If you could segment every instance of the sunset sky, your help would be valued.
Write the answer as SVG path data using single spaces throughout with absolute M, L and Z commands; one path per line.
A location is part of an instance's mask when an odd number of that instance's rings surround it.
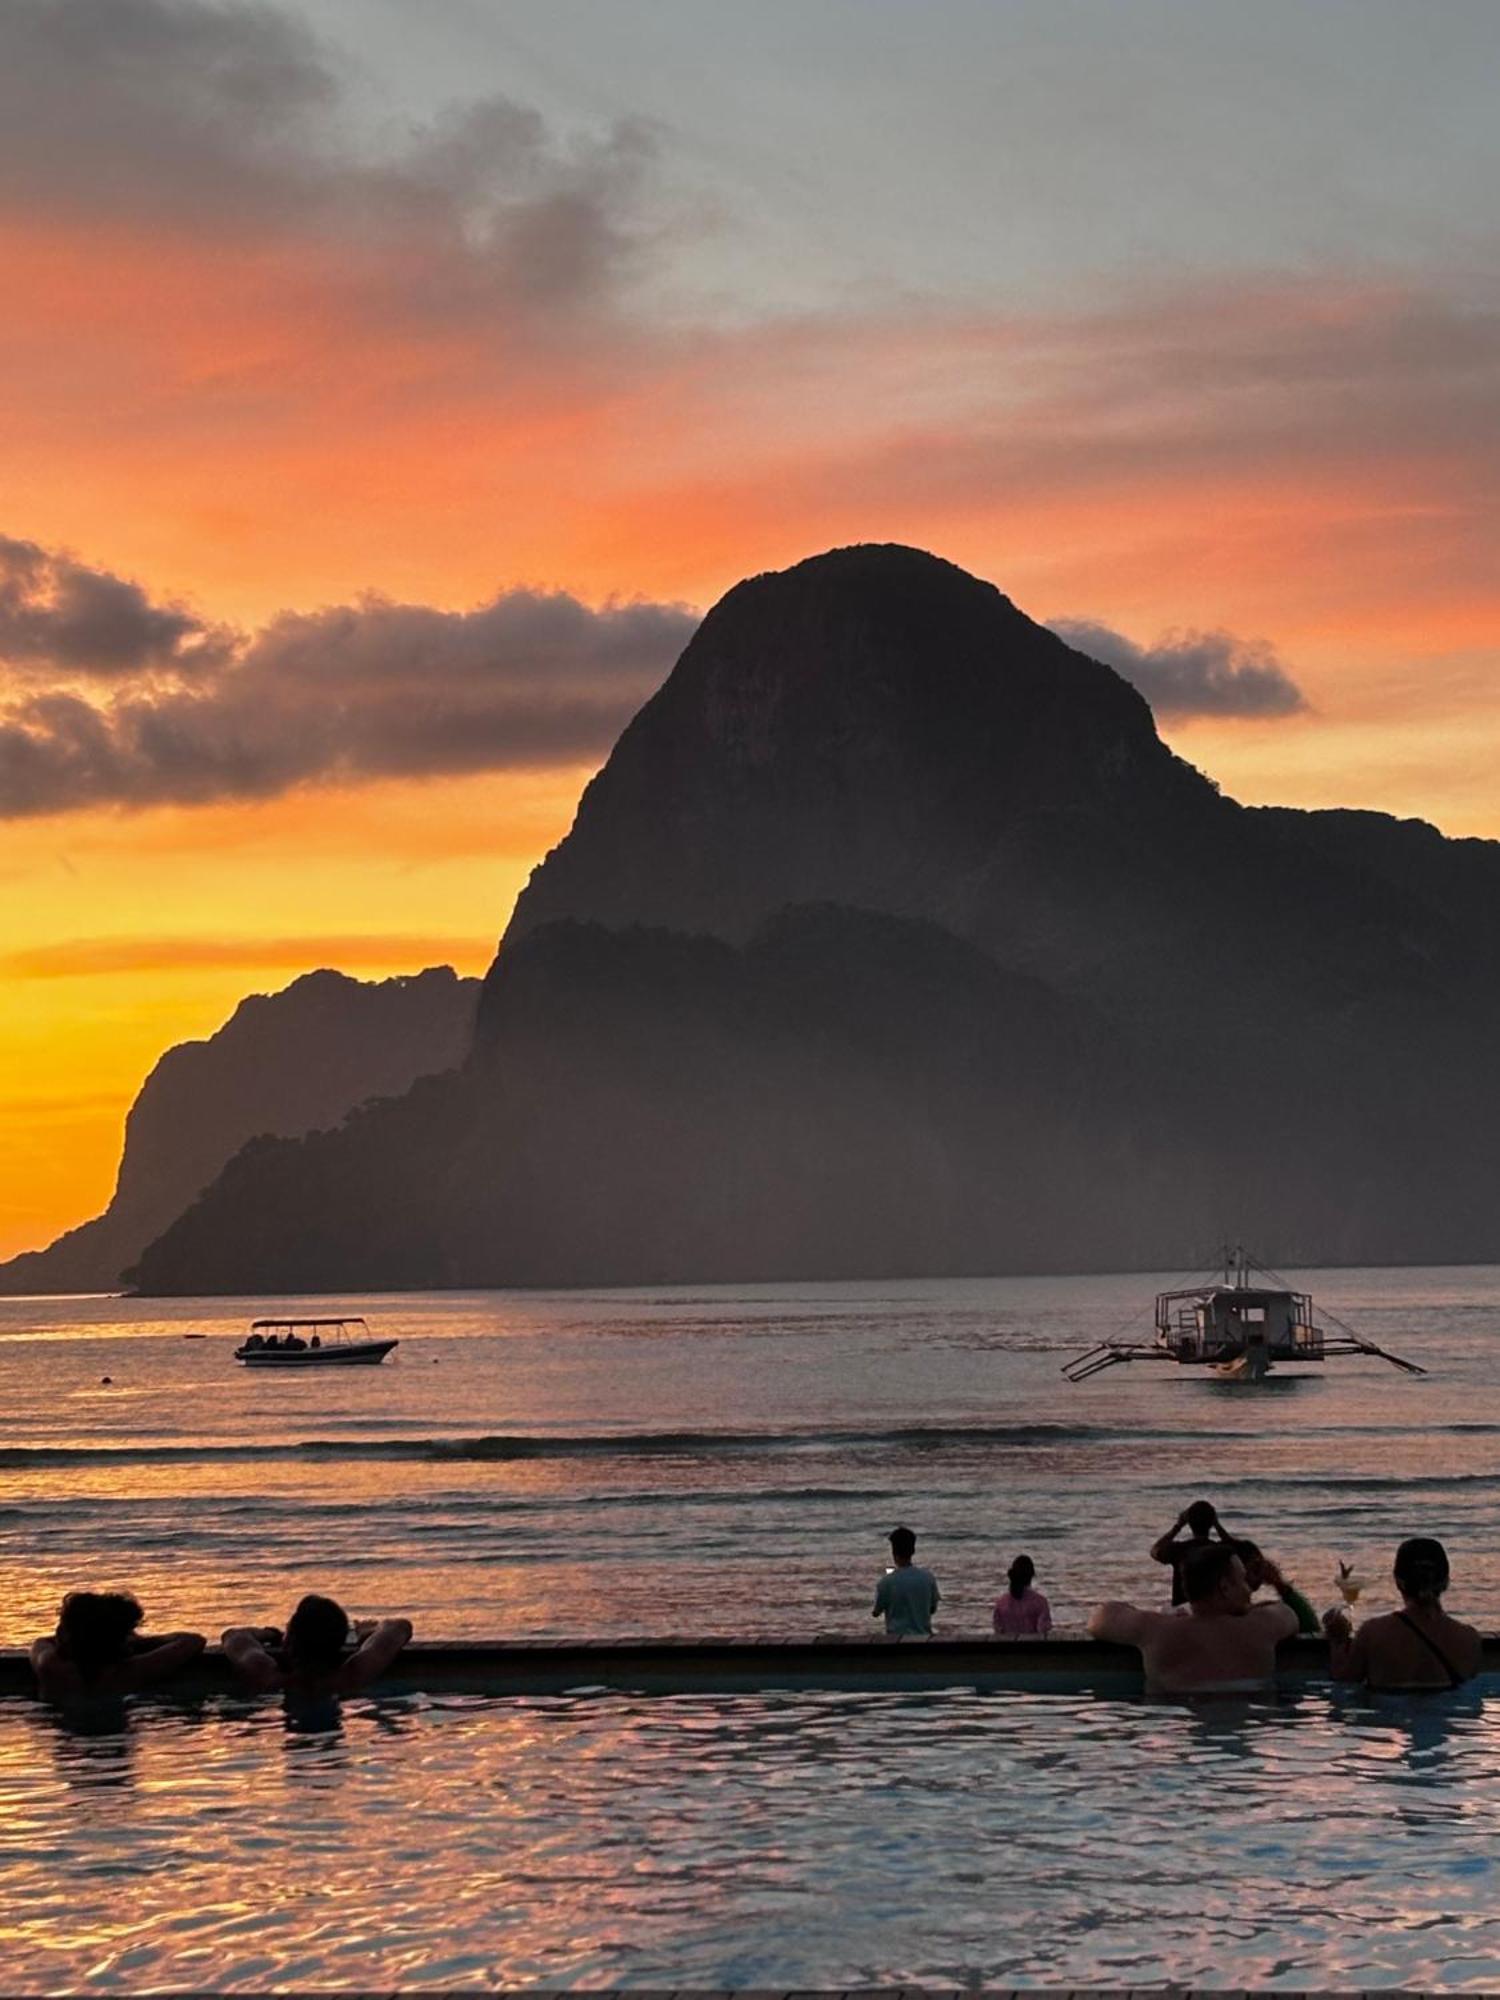
M 443 961 L 482 971 L 528 870 L 565 831 L 581 784 L 714 599 L 739 578 L 853 540 L 909 541 L 953 558 L 1138 681 L 1172 744 L 1241 799 L 1419 814 L 1452 834 L 1500 837 L 1500 279 L 1499 9 L 1489 0 L 753 0 L 0 0 L 0 922 L 0 1254 L 40 1244 L 108 1199 L 126 1105 L 165 1046 L 215 1029 L 240 997 L 326 963 L 369 977 Z

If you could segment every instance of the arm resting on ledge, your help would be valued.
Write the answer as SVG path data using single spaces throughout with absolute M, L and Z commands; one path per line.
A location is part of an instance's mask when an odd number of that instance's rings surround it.
M 282 1685 L 281 1668 L 266 1647 L 267 1628 L 226 1628 L 221 1637 L 222 1650 L 243 1682 L 255 1691 L 266 1692 Z
M 367 1685 L 387 1669 L 413 1637 L 412 1622 L 404 1617 L 382 1620 L 366 1634 L 357 1650 L 342 1666 L 339 1676 L 340 1692 L 352 1692 Z
M 1099 1605 L 1090 1616 L 1088 1630 L 1091 1637 L 1120 1644 L 1139 1646 L 1146 1614 L 1133 1605 L 1119 1601 L 1109 1601 Z

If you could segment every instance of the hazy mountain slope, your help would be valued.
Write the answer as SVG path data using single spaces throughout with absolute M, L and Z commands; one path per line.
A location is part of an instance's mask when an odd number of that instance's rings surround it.
M 444 967 L 377 983 L 361 982 L 329 970 L 304 975 L 278 994 L 250 996 L 211 1038 L 169 1049 L 149 1075 L 128 1116 L 116 1188 L 107 1211 L 41 1249 L 0 1264 L 0 1292 L 111 1289 L 142 1248 L 180 1213 L 248 1139 L 257 1134 L 295 1135 L 336 1123 L 362 1100 L 404 1092 L 418 1076 L 462 1063 L 470 1048 L 478 983 Z

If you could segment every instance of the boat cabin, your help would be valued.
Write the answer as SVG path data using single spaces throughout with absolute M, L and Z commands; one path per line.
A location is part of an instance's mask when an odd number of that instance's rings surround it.
M 1157 1295 L 1156 1324 L 1160 1343 L 1180 1362 L 1213 1364 L 1256 1353 L 1270 1359 L 1321 1361 L 1324 1357 L 1324 1335 L 1314 1321 L 1311 1297 L 1293 1291 L 1222 1284 Z

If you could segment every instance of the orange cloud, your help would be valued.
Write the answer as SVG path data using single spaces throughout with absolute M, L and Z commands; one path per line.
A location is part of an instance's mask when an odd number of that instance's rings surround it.
M 561 134 L 530 109 L 493 94 L 380 143 L 359 141 L 346 60 L 276 7 L 46 6 L 28 0 L 8 17 L 0 84 L 0 245 L 8 281 L 0 365 L 10 386 L 7 490 L 19 531 L 171 590 L 198 590 L 213 615 L 247 623 L 370 588 L 423 603 L 466 603 L 518 582 L 709 601 L 740 575 L 852 539 L 899 539 L 941 547 L 1047 613 L 1252 630 L 1286 647 L 1316 617 L 1380 633 L 1414 606 L 1438 620 L 1459 596 L 1491 616 L 1500 319 L 1468 279 L 1215 272 L 1181 284 L 1098 284 L 1044 305 L 886 297 L 779 319 L 663 307 L 686 214 L 673 203 L 664 138 L 632 124 Z

